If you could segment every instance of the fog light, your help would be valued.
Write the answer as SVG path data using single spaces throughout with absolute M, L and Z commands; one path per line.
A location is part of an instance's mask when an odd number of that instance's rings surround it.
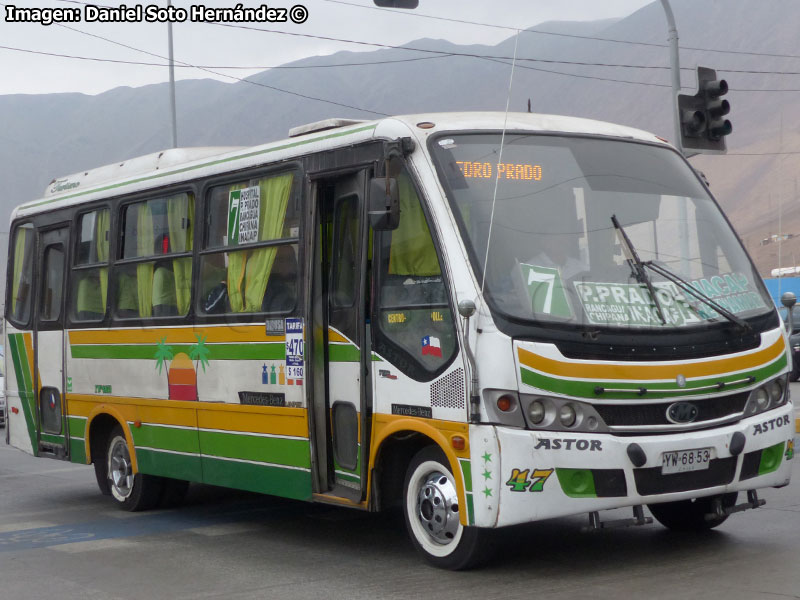
M 760 387 L 753 391 L 753 399 L 756 406 L 759 411 L 765 410 L 769 404 L 770 398 L 769 394 L 764 387 Z
M 541 401 L 537 400 L 531 402 L 528 408 L 528 417 L 532 424 L 539 424 L 544 420 L 546 412 L 544 405 Z
M 559 419 L 562 425 L 566 427 L 570 427 L 575 424 L 576 420 L 576 412 L 574 408 L 571 404 L 564 404 L 559 410 Z

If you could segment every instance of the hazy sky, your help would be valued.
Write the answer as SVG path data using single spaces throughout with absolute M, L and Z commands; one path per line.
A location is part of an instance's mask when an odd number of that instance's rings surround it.
M 85 21 L 85 3 L 74 0 L 0 0 L 0 94 L 30 94 L 64 92 L 99 93 L 118 86 L 139 86 L 169 80 L 167 67 L 108 63 L 35 54 L 11 49 L 94 58 L 161 63 L 166 61 L 136 50 L 142 50 L 165 58 L 168 54 L 167 25 L 162 23 L 131 22 L 123 23 L 91 23 Z M 377 9 L 371 0 L 278 0 L 269 7 L 290 8 L 300 1 L 307 10 L 309 18 L 303 23 L 246 23 L 252 27 L 394 45 L 424 37 L 445 39 L 457 43 L 478 43 L 493 44 L 512 35 L 513 31 L 502 27 L 525 28 L 550 20 L 584 21 L 625 16 L 653 1 L 645 0 L 421 0 L 416 11 L 393 11 Z M 377 47 L 254 31 L 206 23 L 193 23 L 188 21 L 173 24 L 175 59 L 193 65 L 207 65 L 222 74 L 245 77 L 271 66 L 309 56 L 330 54 L 340 51 L 371 51 Z M 80 8 L 81 22 L 48 26 L 6 21 L 8 4 L 23 8 Z M 230 82 L 234 80 L 193 68 L 176 68 L 176 78 L 214 78 Z M 232 8 L 238 3 L 234 0 L 205 0 L 205 7 Z M 174 7 L 188 9 L 203 2 L 188 0 L 173 0 Z M 167 6 L 167 0 L 145 1 L 142 6 Z M 123 3 L 104 0 L 94 3 L 103 6 L 118 6 Z M 245 7 L 258 7 L 261 3 L 250 0 L 242 2 Z M 445 19 L 473 21 L 484 25 L 460 23 Z M 254 68 L 250 70 L 218 68 L 231 66 Z M 126 3 L 129 8 L 136 6 L 136 0 Z M 443 19 L 427 18 L 423 15 L 435 16 Z

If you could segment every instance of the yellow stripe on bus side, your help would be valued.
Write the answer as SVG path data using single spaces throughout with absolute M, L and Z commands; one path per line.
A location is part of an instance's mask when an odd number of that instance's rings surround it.
M 762 350 L 742 356 L 702 362 L 691 362 L 669 365 L 651 365 L 569 362 L 546 358 L 519 347 L 518 353 L 521 364 L 549 375 L 592 380 L 665 380 L 674 379 L 679 373 L 688 378 L 697 378 L 750 369 L 771 362 L 785 352 L 783 338 L 779 337 L 772 345 Z
M 227 431 L 244 432 L 308 438 L 308 422 L 306 409 L 300 408 L 264 407 L 216 404 L 197 406 L 198 427 L 202 429 L 215 429 Z
M 182 401 L 97 395 L 67 394 L 70 416 L 87 417 L 97 412 L 98 405 L 113 407 L 117 413 L 124 415 L 126 421 L 140 421 L 144 423 L 171 426 L 196 427 L 229 431 L 281 435 L 308 438 L 307 410 L 303 408 L 265 407 L 220 403 L 202 403 L 194 401 Z
M 155 344 L 166 337 L 173 344 L 184 343 L 188 344 L 197 342 L 196 334 L 205 337 L 204 343 L 280 342 L 286 338 L 282 335 L 266 335 L 263 325 L 241 325 L 237 326 L 169 328 L 135 329 L 93 330 L 73 330 L 69 332 L 69 339 L 71 344 L 81 345 L 88 344 L 96 345 L 109 344 Z

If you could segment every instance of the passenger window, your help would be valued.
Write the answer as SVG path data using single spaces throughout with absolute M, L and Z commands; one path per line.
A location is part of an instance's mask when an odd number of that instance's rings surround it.
M 8 318 L 20 326 L 26 325 L 29 321 L 31 305 L 31 291 L 33 272 L 33 247 L 34 231 L 31 224 L 25 224 L 17 228 L 14 235 L 13 260 L 11 267 L 13 269 Z
M 456 351 L 456 336 L 453 318 L 439 260 L 419 197 L 408 174 L 404 171 L 397 177 L 400 200 L 400 221 L 397 230 L 377 232 L 379 260 L 375 266 L 379 288 L 378 293 L 376 351 L 414 379 L 429 380 L 437 374 L 450 362 Z
M 295 176 L 290 172 L 213 188 L 209 194 L 206 247 L 217 252 L 204 252 L 201 265 L 200 311 L 209 314 L 275 312 L 289 312 L 296 304 L 297 286 L 299 226 L 294 207 L 290 202 Z
M 192 252 L 194 224 L 194 196 L 188 192 L 155 199 L 129 205 L 123 208 L 121 259 L 142 259 L 114 267 L 115 313 L 122 318 L 139 318 L 185 316 L 188 312 L 191 299 L 192 267 L 192 257 L 186 255 Z
M 79 219 L 77 247 L 72 280 L 72 297 L 71 318 L 76 321 L 101 321 L 106 312 L 108 292 L 108 266 L 110 242 L 110 211 L 106 208 L 82 214 Z

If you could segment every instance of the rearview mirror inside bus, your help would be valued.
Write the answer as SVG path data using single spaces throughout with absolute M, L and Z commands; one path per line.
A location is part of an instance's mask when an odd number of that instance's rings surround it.
M 397 228 L 399 223 L 399 196 L 396 178 L 372 178 L 370 183 L 369 198 L 369 213 L 370 223 L 373 229 L 377 231 L 384 230 L 393 230 Z

